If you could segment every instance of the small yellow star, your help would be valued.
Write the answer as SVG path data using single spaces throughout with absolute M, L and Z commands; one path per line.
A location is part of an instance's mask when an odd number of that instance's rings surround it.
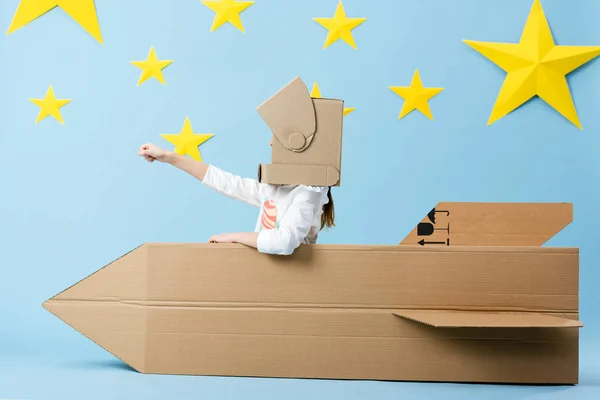
M 38 98 L 33 98 L 29 99 L 31 102 L 40 107 L 40 111 L 38 115 L 36 120 L 36 124 L 45 118 L 50 115 L 62 124 L 64 123 L 62 116 L 59 109 L 72 101 L 71 99 L 56 99 L 52 86 L 50 85 L 46 93 L 45 98 L 42 99 Z
M 443 90 L 443 88 L 424 88 L 417 68 L 416 69 L 409 87 L 391 86 L 388 88 L 390 89 L 405 100 L 400 114 L 398 118 L 399 120 L 411 112 L 416 109 L 420 111 L 430 119 L 433 120 L 428 101 Z
M 539 0 L 534 1 L 518 44 L 514 43 L 499 43 L 464 40 L 464 42 L 502 69 L 507 73 L 495 103 L 488 121 L 488 126 L 514 110 L 535 96 L 539 97 L 577 127 L 582 129 L 566 78 L 566 75 L 600 55 L 600 46 L 561 46 L 555 45 L 551 31 Z
M 153 77 L 164 85 L 166 84 L 162 71 L 165 68 L 173 62 L 173 60 L 158 60 L 154 47 L 151 47 L 149 54 L 146 60 L 142 61 L 131 61 L 131 64 L 143 70 L 137 85 L 138 87 L 149 78 Z
M 179 134 L 161 134 L 161 136 L 175 146 L 175 152 L 181 155 L 188 155 L 197 161 L 202 162 L 202 158 L 198 148 L 202 144 L 215 135 L 213 134 L 194 134 L 189 117 L 186 117 L 183 128 Z
M 313 88 L 312 88 L 310 96 L 313 98 L 322 98 L 322 96 L 318 85 L 317 82 L 314 82 Z M 355 110 L 355 108 L 347 108 L 345 107 L 343 111 L 343 116 L 345 116 L 349 114 Z
M 239 30 L 244 33 L 244 28 L 239 14 L 255 3 L 252 1 L 218 0 L 220 1 L 202 1 L 202 3 L 216 13 L 211 27 L 210 32 L 213 32 L 227 22 L 231 24 Z
M 101 44 L 102 38 L 94 1 L 95 0 L 21 0 L 10 25 L 7 34 L 8 35 L 26 25 L 51 10 L 57 7 L 61 8 Z
M 333 18 L 314 18 L 312 19 L 329 31 L 324 45 L 324 49 L 332 44 L 339 39 L 341 39 L 356 50 L 357 48 L 351 31 L 368 19 L 366 18 L 348 18 L 346 15 L 341 1 L 339 1 Z

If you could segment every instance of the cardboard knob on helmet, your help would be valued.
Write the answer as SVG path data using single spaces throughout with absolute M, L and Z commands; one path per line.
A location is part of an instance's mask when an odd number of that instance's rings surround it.
M 289 139 L 289 146 L 294 150 L 299 150 L 303 148 L 305 146 L 306 142 L 304 135 L 298 132 L 294 132 L 290 134 Z

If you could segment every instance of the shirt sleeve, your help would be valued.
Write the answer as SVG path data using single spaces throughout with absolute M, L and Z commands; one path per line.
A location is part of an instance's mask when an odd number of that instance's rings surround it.
M 279 222 L 279 227 L 274 229 L 264 229 L 258 234 L 257 243 L 257 250 L 262 253 L 282 255 L 291 255 L 298 246 L 304 241 L 310 230 L 316 213 L 320 214 L 323 204 L 327 203 L 328 199 L 326 195 L 327 188 L 323 190 L 311 188 L 297 195 Z
M 210 164 L 202 183 L 206 186 L 228 197 L 257 207 L 261 207 L 261 202 L 263 190 L 263 184 L 254 179 L 246 178 L 241 177 L 222 170 Z

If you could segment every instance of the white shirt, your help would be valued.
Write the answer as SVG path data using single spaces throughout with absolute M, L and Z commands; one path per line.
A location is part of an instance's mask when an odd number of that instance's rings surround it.
M 290 255 L 301 243 L 312 244 L 316 243 L 321 224 L 320 220 L 323 205 L 328 203 L 328 187 L 297 185 L 273 185 L 261 183 L 254 179 L 240 177 L 222 170 L 210 164 L 202 184 L 231 198 L 260 208 L 255 230 L 258 234 L 257 246 L 258 252 L 282 255 Z

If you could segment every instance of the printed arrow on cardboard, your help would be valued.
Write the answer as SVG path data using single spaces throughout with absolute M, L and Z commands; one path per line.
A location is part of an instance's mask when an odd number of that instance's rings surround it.
M 573 221 L 573 207 L 571 203 L 508 203 L 464 202 L 439 202 L 421 221 L 399 244 L 403 245 L 440 246 L 440 241 L 449 246 L 541 246 Z

